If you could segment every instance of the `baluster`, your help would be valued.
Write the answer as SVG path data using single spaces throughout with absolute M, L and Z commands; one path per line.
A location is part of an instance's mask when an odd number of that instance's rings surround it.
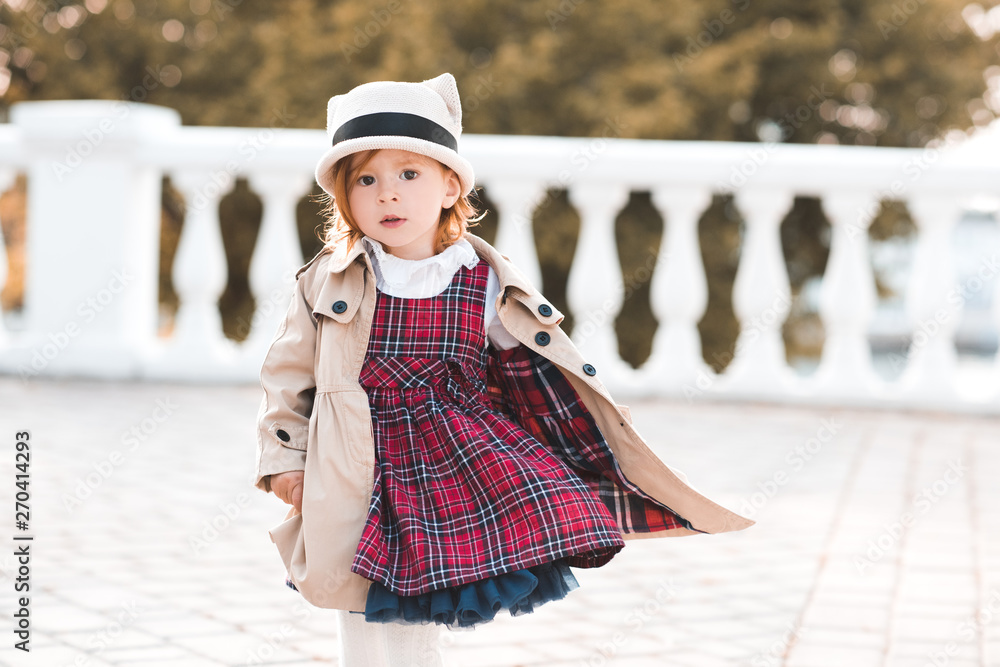
M 532 215 L 545 193 L 541 182 L 531 181 L 507 181 L 499 180 L 488 184 L 490 198 L 497 203 L 499 210 L 499 218 L 495 246 L 499 251 L 508 256 L 526 278 L 537 288 L 542 288 L 541 273 L 533 233 Z
M 0 291 L 1 293 L 6 283 L 8 272 L 8 255 L 2 227 L 0 223 Z M 14 171 L 9 169 L 0 169 L 0 197 L 12 186 L 16 175 Z M 0 307 L 0 349 L 6 347 L 10 340 L 10 337 L 4 323 L 2 311 L 2 307 Z
M 907 365 L 900 382 L 902 391 L 906 394 L 935 400 L 953 398 L 955 394 L 954 377 L 957 361 L 953 338 L 962 314 L 962 304 L 950 301 L 948 295 L 955 292 L 957 285 L 952 248 L 952 232 L 961 212 L 960 204 L 952 197 L 937 195 L 917 196 L 911 198 L 907 204 L 919 232 L 906 300 L 907 314 L 913 326 L 913 339 L 910 346 Z
M 620 359 L 614 323 L 624 301 L 624 290 L 617 250 L 614 224 L 616 215 L 627 203 L 629 192 L 624 186 L 588 183 L 572 187 L 569 192 L 570 201 L 581 217 L 580 232 L 568 278 L 567 300 L 574 316 L 573 340 L 587 362 L 595 366 L 606 384 L 610 386 L 621 384 L 623 380 L 635 372 Z
M 296 222 L 296 208 L 299 200 L 309 189 L 312 179 L 311 175 L 268 172 L 249 176 L 250 187 L 263 198 L 263 216 L 250 267 L 250 285 L 256 303 L 249 335 L 245 344 L 247 367 L 254 367 L 253 372 L 258 372 L 260 364 L 285 314 L 295 283 L 295 272 L 303 264 L 303 260 Z
M 725 372 L 718 388 L 728 393 L 751 395 L 789 396 L 795 390 L 796 378 L 787 365 L 781 327 L 789 312 L 791 301 L 789 282 L 780 240 L 780 224 L 792 206 L 793 196 L 789 191 L 753 188 L 741 190 L 736 196 L 736 203 L 745 218 L 745 234 L 733 292 L 734 311 L 741 324 L 732 364 Z
M 218 212 L 219 202 L 224 194 L 209 171 L 196 170 L 175 173 L 171 180 L 185 197 L 186 213 L 172 273 L 173 280 L 180 302 L 173 334 L 163 358 L 150 367 L 155 376 L 197 379 L 214 379 L 230 376 L 234 359 L 234 345 L 223 336 L 221 316 L 218 309 L 218 301 L 227 284 L 227 263 L 222 240 Z
M 876 298 L 874 278 L 869 256 L 868 229 L 878 209 L 874 196 L 866 193 L 833 191 L 825 193 L 822 205 L 831 224 L 831 248 L 820 296 L 820 316 L 824 325 L 826 338 L 819 367 L 812 385 L 813 389 L 828 397 L 856 399 L 874 396 L 880 392 L 881 385 L 874 372 L 871 351 L 867 338 L 869 326 L 875 310 Z
M 698 386 L 713 375 L 702 357 L 701 341 L 697 326 L 707 307 L 707 284 L 698 237 L 698 220 L 711 201 L 711 190 L 685 187 L 661 187 L 652 192 L 652 201 L 666 222 L 663 244 L 655 265 L 651 283 L 651 308 L 659 323 L 653 342 L 650 359 L 642 368 L 643 385 L 651 392 L 657 394 L 675 393 Z

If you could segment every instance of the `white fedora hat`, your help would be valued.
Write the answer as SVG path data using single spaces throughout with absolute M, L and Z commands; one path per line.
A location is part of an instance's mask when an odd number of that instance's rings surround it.
M 475 180 L 472 164 L 458 154 L 458 141 L 461 135 L 461 104 L 455 79 L 449 72 L 419 83 L 382 81 L 363 84 L 342 95 L 334 96 L 328 102 L 327 135 L 332 145 L 322 157 L 316 168 L 316 180 L 327 193 L 334 197 L 332 168 L 341 158 L 360 151 L 375 149 L 398 149 L 414 152 L 434 159 L 453 169 L 459 177 L 464 195 L 473 191 Z

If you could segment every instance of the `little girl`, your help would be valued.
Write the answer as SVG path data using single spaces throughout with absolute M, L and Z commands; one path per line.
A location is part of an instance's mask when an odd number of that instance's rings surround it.
M 421 83 L 373 82 L 329 100 L 327 129 L 332 145 L 317 165 L 316 179 L 333 200 L 323 251 L 298 272 L 295 294 L 260 371 L 264 395 L 259 417 L 257 485 L 292 506 L 284 522 L 270 531 L 288 571 L 287 583 L 316 606 L 341 610 L 342 665 L 438 665 L 436 634 L 441 625 L 467 627 L 492 620 L 501 609 L 516 616 L 564 596 L 578 585 L 569 567 L 602 567 L 624 546 L 623 537 L 654 537 L 740 530 L 753 524 L 698 493 L 650 451 L 632 426 L 627 408 L 615 404 L 596 373 L 558 326 L 563 317 L 496 249 L 466 230 L 477 214 L 469 199 L 475 184 L 472 165 L 458 153 L 462 108 L 453 76 L 446 74 Z

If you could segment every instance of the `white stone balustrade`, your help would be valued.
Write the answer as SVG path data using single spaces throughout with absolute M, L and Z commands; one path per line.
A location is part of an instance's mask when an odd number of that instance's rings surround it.
M 871 349 L 867 342 L 867 331 L 875 311 L 876 299 L 875 282 L 868 251 L 868 230 L 877 210 L 877 203 L 871 193 L 831 190 L 824 193 L 823 206 L 831 225 L 831 247 L 821 296 L 820 313 L 825 328 L 826 336 L 820 368 L 817 373 L 816 387 L 821 393 L 843 399 L 866 399 L 877 395 L 880 388 L 872 366 Z
M 909 351 L 907 367 L 902 380 L 902 390 L 927 397 L 947 399 L 956 392 L 955 379 L 957 356 L 954 344 L 954 336 L 962 311 L 962 300 L 948 297 L 958 296 L 953 258 L 950 249 L 952 245 L 952 232 L 961 212 L 960 203 L 946 193 L 922 194 L 911 197 L 908 203 L 911 216 L 919 232 L 911 278 L 907 296 L 907 308 L 914 335 Z
M 725 391 L 747 395 L 780 396 L 790 394 L 794 389 L 794 379 L 785 362 L 785 350 L 781 329 L 791 306 L 791 291 L 783 257 L 780 238 L 780 224 L 791 208 L 793 201 L 792 192 L 784 189 L 757 188 L 740 190 L 736 195 L 736 202 L 745 219 L 745 232 L 740 261 L 733 289 L 734 312 L 741 323 L 741 331 L 736 342 L 735 356 L 722 386 Z
M 662 186 L 651 192 L 652 201 L 664 220 L 665 226 L 663 242 L 655 263 L 651 280 L 651 308 L 659 323 L 652 345 L 651 358 L 643 367 L 641 385 L 654 392 L 661 388 L 679 391 L 706 381 L 712 374 L 702 355 L 702 347 L 697 325 L 704 314 L 708 300 L 708 289 L 698 238 L 698 221 L 711 202 L 711 191 L 707 188 L 685 188 Z
M 13 150 L 0 146 L 0 162 L 15 151 L 20 160 L 0 164 L 0 168 L 17 168 L 27 173 L 27 242 L 23 329 L 2 354 L 3 369 L 25 375 L 94 375 L 108 377 L 139 377 L 145 375 L 144 361 L 156 339 L 161 168 L 141 156 L 150 138 L 168 136 L 179 127 L 179 113 L 160 107 L 109 102 L 15 104 L 10 115 L 17 134 L 6 137 Z
M 532 214 L 544 195 L 542 183 L 522 180 L 499 180 L 489 185 L 489 192 L 492 199 L 497 202 L 499 217 L 496 244 L 518 267 L 524 276 L 535 285 L 541 285 L 541 272 L 534 241 Z
M 573 186 L 569 192 L 570 202 L 580 213 L 580 230 L 567 283 L 567 300 L 575 318 L 572 339 L 587 359 L 602 359 L 599 365 L 596 361 L 591 364 L 600 368 L 606 381 L 617 383 L 626 374 L 625 364 L 620 360 L 615 332 L 615 321 L 623 304 L 624 289 L 620 265 L 616 250 L 614 223 L 616 216 L 628 201 L 628 189 L 616 184 L 582 184 Z
M 249 183 L 263 198 L 263 216 L 250 267 L 250 284 L 255 302 L 255 311 L 245 346 L 253 358 L 262 359 L 287 309 L 295 280 L 294 270 L 304 262 L 296 228 L 295 210 L 299 199 L 309 191 L 312 179 L 300 173 L 258 172 L 251 175 Z
M 172 270 L 173 285 L 180 301 L 172 336 L 150 366 L 158 377 L 206 380 L 232 377 L 236 354 L 235 346 L 223 334 L 221 317 L 217 304 L 227 284 L 227 263 L 219 223 L 218 205 L 231 183 L 221 182 L 207 170 L 197 169 L 171 173 L 172 182 L 185 198 L 186 206 L 184 223 Z
M 717 142 L 673 142 L 606 139 L 597 153 L 590 138 L 464 136 L 462 147 L 501 215 L 496 245 L 536 284 L 541 280 L 531 219 L 547 188 L 565 188 L 582 221 L 566 292 L 577 344 L 608 386 L 620 396 L 676 397 L 921 407 L 1000 413 L 1000 354 L 990 373 L 994 386 L 974 395 L 960 391 L 953 333 L 961 312 L 949 297 L 957 284 L 949 236 L 970 200 L 999 194 L 1000 162 L 969 162 L 952 153 L 926 160 L 909 191 L 893 187 L 904 167 L 927 155 L 922 150 L 796 145 L 767 146 Z M 0 372 L 26 378 L 71 375 L 192 381 L 255 381 L 262 358 L 291 297 L 294 271 L 303 263 L 295 222 L 295 207 L 312 183 L 312 168 L 327 144 L 323 130 L 183 127 L 173 110 L 119 102 L 27 102 L 13 107 L 10 124 L 0 124 L 0 191 L 9 188 L 17 172 L 28 175 L 26 295 L 22 315 L 0 321 Z M 906 306 L 914 337 L 905 373 L 895 382 L 881 381 L 874 372 L 868 330 L 877 304 L 867 231 L 879 200 L 890 195 L 907 203 L 919 231 Z M 820 367 L 812 376 L 798 376 L 787 366 L 781 330 L 791 304 L 779 228 L 796 195 L 819 197 L 831 225 L 831 253 L 821 289 L 820 312 L 826 336 Z M 697 326 L 706 309 L 707 291 L 696 226 L 714 194 L 734 189 L 735 204 L 744 218 L 744 238 L 732 302 L 742 329 L 732 364 L 718 376 L 703 362 Z M 614 326 L 626 294 L 615 238 L 615 218 L 634 191 L 648 191 L 665 224 L 660 252 L 650 264 L 651 308 L 659 323 L 650 358 L 636 370 L 622 360 Z M 224 337 L 217 304 L 228 276 L 217 207 L 237 178 L 245 178 L 264 206 L 249 277 L 256 308 L 244 343 Z M 181 305 L 169 335 L 156 332 L 161 180 L 168 175 L 186 199 L 186 215 L 172 275 Z M 1000 298 L 995 298 L 992 313 L 1000 327 Z M 0 288 L 7 276 L 0 255 Z

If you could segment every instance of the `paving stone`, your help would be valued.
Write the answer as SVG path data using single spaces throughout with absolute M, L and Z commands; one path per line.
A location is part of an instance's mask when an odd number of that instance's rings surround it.
M 898 638 L 893 639 L 890 648 L 891 656 L 908 657 L 922 657 L 933 664 L 933 660 L 928 656 L 933 656 L 937 661 L 956 659 L 978 660 L 980 649 L 978 641 L 964 641 L 958 636 L 945 640 L 935 641 L 929 638 L 908 639 Z
M 222 622 L 197 614 L 186 614 L 169 618 L 139 619 L 134 626 L 147 632 L 154 633 L 162 637 L 171 638 L 208 635 L 215 635 L 236 632 L 238 628 L 233 624 Z
M 117 663 L 123 667 L 126 665 L 137 667 L 221 667 L 225 664 L 217 661 L 194 657 L 186 657 L 182 659 L 165 659 L 155 656 L 151 656 L 147 659 L 137 658 L 130 658 L 127 662 Z
M 920 616 L 916 617 L 905 615 L 900 615 L 893 619 L 892 635 L 897 641 L 908 640 L 915 640 L 937 642 L 943 644 L 959 640 L 960 636 L 958 632 L 957 624 L 954 619 L 941 617 L 931 618 Z
M 59 641 L 83 651 L 100 653 L 111 649 L 142 648 L 159 645 L 163 642 L 163 637 L 153 632 L 148 632 L 133 626 L 125 628 L 119 633 L 113 635 L 109 633 L 101 634 L 90 632 L 58 632 Z
M 54 645 L 50 643 L 39 641 L 33 636 L 28 653 L 15 649 L 5 642 L 5 646 L 0 649 L 0 667 L 27 667 L 37 665 L 51 666 L 74 665 L 75 661 L 96 667 L 111 667 L 111 664 L 100 658 L 81 650 L 70 647 Z
M 886 667 L 926 667 L 935 665 L 926 657 L 904 656 L 890 656 L 885 663 Z M 976 660 L 972 660 L 960 658 L 950 658 L 945 664 L 949 667 L 981 667 L 983 663 Z
M 873 633 L 886 631 L 890 621 L 890 609 L 886 606 L 879 606 L 875 607 L 859 605 L 846 606 L 842 605 L 812 605 L 803 619 L 803 624 L 808 627 L 823 627 L 844 630 Z
M 793 646 L 791 653 L 784 662 L 784 667 L 882 667 L 885 655 L 882 649 L 845 647 L 811 644 Z
M 798 638 L 794 646 L 807 645 L 835 646 L 849 648 L 880 650 L 884 649 L 886 644 L 886 638 L 883 632 L 858 629 L 824 626 L 811 626 L 805 625 L 797 630 Z
M 217 660 L 226 664 L 254 664 L 254 658 L 264 665 L 271 661 L 300 659 L 304 656 L 289 644 L 289 637 L 278 641 L 249 634 L 233 632 L 224 635 L 192 636 L 172 639 L 173 644 L 191 654 Z
M 184 648 L 163 643 L 157 646 L 126 648 L 112 648 L 101 655 L 109 663 L 119 665 L 129 665 L 162 660 L 193 660 L 202 659 L 206 657 L 192 653 Z

